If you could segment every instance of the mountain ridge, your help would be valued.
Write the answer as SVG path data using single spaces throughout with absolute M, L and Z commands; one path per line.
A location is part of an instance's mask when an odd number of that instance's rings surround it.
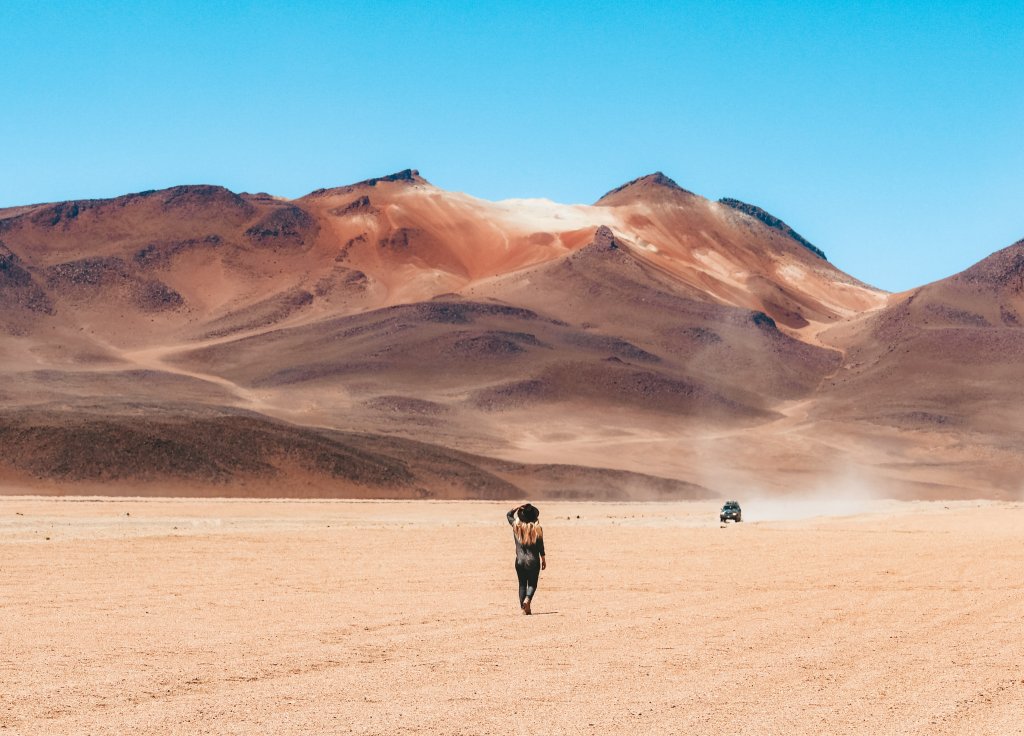
M 290 199 L 191 184 L 101 200 L 79 200 L 0 209 L 0 421 L 7 442 L 35 464 L 0 458 L 0 481 L 78 488 L 189 485 L 212 493 L 338 495 L 465 497 L 525 493 L 594 498 L 658 497 L 811 490 L 851 470 L 881 492 L 897 495 L 1013 495 L 1024 427 L 1006 407 L 1019 405 L 1024 243 L 1016 243 L 957 275 L 899 294 L 884 293 L 840 271 L 787 224 L 752 205 L 713 201 L 686 190 L 658 171 L 624 184 L 591 205 L 565 205 L 538 198 L 495 202 L 437 188 L 412 169 Z M 355 445 L 420 458 L 404 470 L 420 480 L 389 485 L 362 466 L 328 459 L 354 456 Z M 234 433 L 222 470 L 190 437 Z M 521 466 L 520 476 L 493 474 L 500 462 Z M 935 447 L 945 447 L 946 463 L 928 462 Z M 144 474 L 147 451 L 161 472 Z M 207 470 L 189 475 L 188 457 Z M 245 444 L 245 426 L 261 441 Z

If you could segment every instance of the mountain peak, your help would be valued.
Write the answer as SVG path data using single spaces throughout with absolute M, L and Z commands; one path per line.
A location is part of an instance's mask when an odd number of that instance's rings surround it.
M 985 287 L 999 290 L 1008 289 L 1018 293 L 1024 291 L 1024 238 L 996 252 L 949 279 L 951 281 Z
M 404 169 L 404 170 L 391 174 L 385 176 L 368 179 L 357 183 L 352 186 L 375 186 L 379 183 L 388 182 L 407 182 L 423 184 L 429 183 L 419 175 L 419 171 L 415 169 Z
M 677 194 L 693 195 L 693 193 L 680 186 L 662 172 L 658 171 L 630 181 L 608 192 L 597 201 L 596 205 L 614 205 L 623 204 L 642 197 L 648 197 L 656 193 L 664 195 L 668 193 Z
M 349 192 L 358 188 L 375 187 L 379 184 L 386 183 L 413 184 L 429 185 L 428 181 L 421 177 L 417 169 L 405 169 L 398 172 L 383 176 L 368 179 L 349 185 L 339 187 L 318 189 L 305 196 L 316 197 Z

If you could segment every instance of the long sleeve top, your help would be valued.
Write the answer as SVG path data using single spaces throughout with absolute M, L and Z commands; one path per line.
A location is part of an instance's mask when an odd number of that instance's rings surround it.
M 516 549 L 516 566 L 539 566 L 540 563 L 539 558 L 545 556 L 543 536 L 539 537 L 534 545 L 525 545 L 521 543 L 517 536 L 513 533 Z M 507 513 L 507 521 L 512 527 L 516 523 L 515 514 L 515 508 Z

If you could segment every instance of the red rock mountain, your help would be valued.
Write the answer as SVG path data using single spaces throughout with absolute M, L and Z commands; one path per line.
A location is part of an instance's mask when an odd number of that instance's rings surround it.
M 1012 413 L 1020 381 L 1021 243 L 956 276 L 899 296 L 878 291 L 833 268 L 821 252 L 775 216 L 736 200 L 709 201 L 658 173 L 626 183 L 590 206 L 535 200 L 487 201 L 438 189 L 409 170 L 291 200 L 190 185 L 122 197 L 0 209 L 1 482 L 10 488 L 70 492 L 341 496 L 673 498 L 739 493 L 810 492 L 854 484 L 887 494 L 922 496 L 1004 496 L 1018 493 L 1020 424 Z

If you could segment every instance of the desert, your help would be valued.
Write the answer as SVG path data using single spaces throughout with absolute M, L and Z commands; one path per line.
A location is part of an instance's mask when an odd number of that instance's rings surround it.
M 761 208 L 732 198 L 706 200 L 659 172 L 627 182 L 588 206 L 525 198 L 493 202 L 441 189 L 412 169 L 291 199 L 202 185 L 0 210 L 0 444 L 0 535 L 4 645 L 0 730 L 9 733 L 453 733 L 1022 734 L 1021 568 L 1024 530 L 1020 358 L 1024 353 L 1024 240 L 1005 247 L 959 274 L 900 293 L 885 292 L 844 273 L 794 228 Z M 516 603 L 513 543 L 503 513 L 528 498 L 540 507 L 549 562 L 530 607 Z M 743 523 L 719 522 L 718 509 L 730 497 L 743 503 Z
M 518 612 L 506 502 L 102 498 L 45 498 L 12 495 L 0 499 L 0 599 L 4 652 L 0 665 L 0 731 L 11 734 L 196 733 L 515 734 L 536 730 L 544 733 L 917 734 L 1022 734 L 1024 657 L 1020 637 L 1023 504 L 997 501 L 900 501 L 815 498 L 750 501 L 742 524 L 719 525 L 715 501 L 662 503 L 551 502 L 541 505 L 549 558 L 530 618 Z
M 362 735 L 1024 736 L 1024 256 L 1022 119 L 1024 3 L 502 2 L 99 2 L 3 0 L 0 20 L 0 736 L 351 734 Z

